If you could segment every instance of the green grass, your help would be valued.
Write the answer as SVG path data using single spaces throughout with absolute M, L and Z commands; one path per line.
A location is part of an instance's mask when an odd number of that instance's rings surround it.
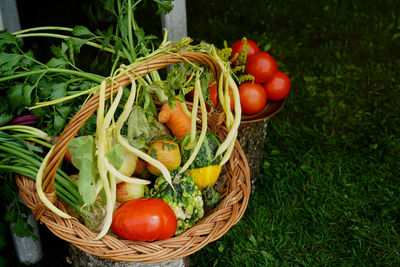
M 400 181 L 400 126 L 400 84 L 400 3 L 396 1 L 319 1 L 315 0 L 263 1 L 218 1 L 187 1 L 189 34 L 195 41 L 206 40 L 222 47 L 224 39 L 230 44 L 245 36 L 255 41 L 277 59 L 279 68 L 290 76 L 293 85 L 284 108 L 277 116 L 270 119 L 265 144 L 262 172 L 243 218 L 223 237 L 190 256 L 192 266 L 318 266 L 322 265 L 367 266 L 400 266 Z M 48 245 L 43 265 L 48 266 L 58 251 Z M 65 262 L 66 250 L 62 249 L 58 265 Z
M 224 29 L 219 35 L 213 36 L 202 35 L 197 38 L 221 42 L 220 38 L 227 39 L 229 43 L 244 36 L 254 40 L 278 60 L 279 68 L 288 73 L 292 81 L 292 88 L 285 107 L 278 115 L 270 119 L 265 145 L 262 173 L 245 214 L 241 221 L 222 238 L 191 256 L 193 266 L 220 266 L 303 265 L 307 266 L 324 265 L 351 265 L 355 266 L 376 265 L 395 266 L 400 264 L 400 229 L 399 224 L 400 202 L 399 195 L 400 109 L 398 103 L 400 99 L 400 87 L 398 81 L 400 70 L 400 33 L 399 5 L 392 1 L 346 1 L 291 1 L 253 2 L 263 17 L 248 16 L 235 11 L 242 5 L 236 0 L 221 19 L 210 10 L 208 19 L 213 30 Z M 249 8 L 242 7 L 243 13 Z M 224 5 L 218 1 L 218 7 Z

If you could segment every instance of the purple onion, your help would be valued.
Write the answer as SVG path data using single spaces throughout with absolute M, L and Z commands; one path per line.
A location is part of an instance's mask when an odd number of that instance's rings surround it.
M 24 115 L 22 116 L 16 117 L 9 122 L 8 124 L 15 125 L 33 125 L 39 118 L 39 117 L 32 115 Z

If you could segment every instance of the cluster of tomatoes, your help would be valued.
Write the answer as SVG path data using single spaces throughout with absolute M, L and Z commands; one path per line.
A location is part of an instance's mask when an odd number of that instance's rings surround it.
M 265 51 L 261 51 L 257 44 L 253 41 L 248 39 L 243 39 L 237 41 L 231 46 L 232 50 L 230 58 L 233 62 L 231 64 L 236 65 L 236 60 L 242 53 L 245 47 L 247 48 L 247 56 L 245 68 L 245 74 L 249 74 L 254 77 L 254 81 L 246 81 L 239 85 L 240 100 L 243 113 L 250 115 L 261 111 L 267 103 L 267 100 L 274 101 L 279 101 L 284 99 L 288 94 L 290 90 L 290 80 L 288 76 L 278 69 L 278 65 L 273 57 Z

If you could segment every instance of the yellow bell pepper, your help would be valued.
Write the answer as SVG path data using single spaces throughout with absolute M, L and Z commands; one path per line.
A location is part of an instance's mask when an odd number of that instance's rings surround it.
M 221 165 L 214 165 L 205 167 L 202 168 L 186 170 L 187 173 L 194 178 L 195 182 L 195 183 L 201 191 L 208 185 L 213 186 L 216 182 L 217 181 L 221 171 L 222 167 Z

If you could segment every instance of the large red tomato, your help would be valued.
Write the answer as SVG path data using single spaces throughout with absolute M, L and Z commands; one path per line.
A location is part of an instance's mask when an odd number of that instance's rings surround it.
M 241 107 L 244 114 L 253 114 L 258 112 L 262 109 L 263 109 L 266 104 L 267 100 L 267 96 L 263 87 L 261 84 L 249 82 L 245 82 L 238 87 L 239 91 Z
M 112 224 L 111 227 L 112 231 L 121 238 L 136 241 L 150 241 L 167 239 L 173 236 L 177 227 L 177 219 L 171 207 L 163 201 L 155 198 L 140 198 L 131 200 L 122 204 L 114 211 Z
M 242 52 L 245 45 L 245 43 L 248 47 L 247 58 L 248 58 L 253 55 L 260 50 L 258 46 L 254 41 L 247 39 L 244 43 L 243 40 L 239 40 L 234 43 L 231 48 L 232 48 L 232 53 L 231 51 L 230 59 L 231 59 L 237 54 L 241 55 Z
M 267 95 L 268 99 L 275 101 L 278 101 L 284 99 L 288 94 L 289 93 L 291 84 L 290 79 L 286 74 L 278 70 L 272 76 L 265 84 L 264 82 L 264 88 Z
M 267 81 L 278 68 L 277 64 L 274 58 L 267 53 L 268 52 L 260 51 L 248 58 L 246 65 L 246 72 L 249 74 L 253 75 L 255 78 L 255 82 L 258 83 L 262 83 Z

